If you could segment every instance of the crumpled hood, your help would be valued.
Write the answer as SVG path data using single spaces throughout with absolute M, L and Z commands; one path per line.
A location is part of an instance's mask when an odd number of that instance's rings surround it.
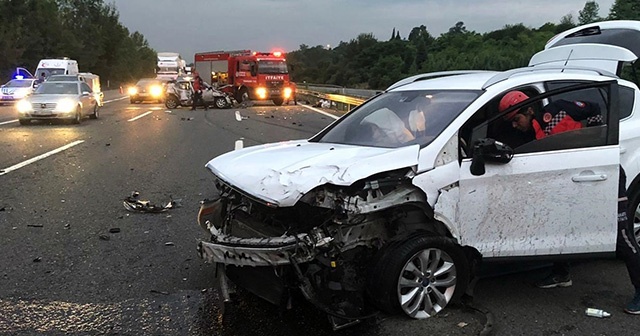
M 248 194 L 283 207 L 293 205 L 305 194 L 319 185 L 328 184 L 347 186 L 359 180 L 377 173 L 414 166 L 418 163 L 419 145 L 397 148 L 381 148 L 310 142 L 306 140 L 297 140 L 249 147 L 220 155 L 207 163 L 206 167 L 226 182 Z

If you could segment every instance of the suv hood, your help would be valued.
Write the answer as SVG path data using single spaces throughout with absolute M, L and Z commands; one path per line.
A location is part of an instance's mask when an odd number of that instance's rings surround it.
M 306 140 L 297 140 L 250 147 L 223 154 L 209 161 L 206 165 L 215 175 L 243 192 L 265 201 L 282 207 L 294 205 L 302 196 L 317 186 L 328 184 L 347 186 L 357 181 L 377 173 L 414 166 L 418 164 L 419 144 L 400 148 L 381 148 L 310 142 Z

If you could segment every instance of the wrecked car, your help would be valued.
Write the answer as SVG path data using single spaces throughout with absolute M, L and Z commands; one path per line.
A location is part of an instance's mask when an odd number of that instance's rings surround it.
M 192 106 L 193 78 L 189 76 L 185 77 L 179 77 L 175 80 L 170 81 L 167 85 L 165 91 L 165 106 L 169 109 L 174 109 L 183 106 Z M 223 109 L 232 107 L 235 101 L 226 93 L 211 86 L 205 82 L 204 85 L 204 89 L 202 92 L 202 102 L 208 106 L 215 106 L 216 108 Z
M 637 83 L 617 76 L 637 59 L 640 47 L 588 42 L 588 35 L 599 39 L 608 28 L 623 29 L 608 22 L 576 28 L 575 33 L 555 37 L 557 43 L 534 55 L 528 67 L 503 72 L 485 71 L 452 71 L 424 74 L 403 79 L 338 119 L 310 139 L 267 144 L 235 150 L 212 159 L 205 166 L 213 173 L 217 196 L 203 201 L 197 220 L 210 237 L 198 243 L 198 252 L 205 261 L 217 264 L 222 295 L 228 300 L 229 281 L 281 307 L 290 307 L 294 293 L 302 293 L 306 299 L 328 315 L 336 330 L 380 311 L 404 314 L 417 320 L 432 317 L 466 292 L 480 261 L 565 258 L 589 255 L 612 256 L 615 251 L 619 165 L 626 170 L 631 209 L 637 209 L 640 202 L 640 106 L 635 100 L 640 94 Z M 592 101 L 599 105 L 603 123 L 537 139 L 518 132 L 504 116 L 524 106 L 540 107 L 559 99 Z M 497 109 L 502 96 L 515 88 L 531 97 L 503 111 Z M 628 33 L 638 38 L 640 30 L 632 27 Z M 581 36 L 577 44 L 570 43 L 573 36 Z

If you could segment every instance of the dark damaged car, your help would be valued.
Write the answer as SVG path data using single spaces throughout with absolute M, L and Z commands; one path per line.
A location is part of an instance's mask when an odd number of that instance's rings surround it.
M 635 210 L 640 202 L 640 112 L 634 99 L 640 96 L 637 84 L 615 75 L 637 59 L 639 47 L 620 45 L 614 38 L 610 44 L 589 44 L 588 35 L 600 38 L 613 28 L 638 37 L 640 26 L 627 27 L 617 22 L 575 28 L 578 34 L 563 34 L 531 59 L 530 66 L 505 72 L 457 71 L 417 75 L 398 82 L 328 126 L 310 139 L 261 145 L 232 151 L 212 159 L 206 166 L 213 173 L 218 195 L 202 203 L 198 221 L 211 237 L 198 243 L 201 258 L 218 266 L 222 295 L 228 298 L 229 281 L 277 305 L 288 307 L 295 292 L 301 292 L 308 301 L 329 315 L 335 329 L 381 311 L 404 314 L 417 320 L 432 317 L 465 292 L 480 261 L 567 258 L 589 255 L 612 256 L 615 250 L 619 165 L 626 169 L 630 202 Z M 524 105 L 543 106 L 557 99 L 595 101 L 600 107 L 603 123 L 538 139 L 518 136 L 503 116 Z M 502 112 L 497 111 L 500 99 L 514 88 L 531 98 Z M 522 205 L 528 200 L 536 200 L 535 206 Z M 574 45 L 572 36 L 582 37 Z

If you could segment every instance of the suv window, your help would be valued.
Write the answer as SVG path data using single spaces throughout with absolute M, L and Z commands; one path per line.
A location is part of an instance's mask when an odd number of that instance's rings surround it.
M 618 88 L 618 102 L 619 120 L 623 119 L 631 115 L 633 108 L 635 97 L 635 89 L 626 86 L 620 85 Z M 605 111 L 606 103 L 600 93 L 598 93 L 595 88 L 591 90 L 583 90 L 579 92 L 568 93 L 562 98 L 566 99 L 587 100 L 592 100 L 596 99 L 600 105 L 602 111 Z M 548 89 L 552 90 L 574 84 L 576 83 L 558 82 L 548 83 Z
M 619 88 L 619 97 L 620 97 L 618 105 L 619 113 L 619 120 L 629 117 L 632 113 L 635 99 L 635 89 L 621 85 Z
M 555 118 L 561 112 L 571 109 L 572 105 L 577 105 L 579 111 L 584 108 L 601 117 L 586 117 L 579 121 L 581 127 L 573 128 L 569 130 L 555 134 L 537 135 L 533 127 L 526 131 L 517 130 L 514 126 L 514 120 L 507 120 L 504 116 L 514 109 L 508 109 L 499 114 L 497 110 L 498 102 L 507 92 L 496 97 L 482 109 L 475 114 L 481 115 L 472 117 L 470 121 L 475 120 L 475 125 L 463 125 L 463 129 L 472 127 L 471 142 L 462 139 L 461 144 L 469 143 L 461 152 L 469 155 L 471 143 L 480 138 L 491 138 L 502 142 L 513 148 L 515 153 L 527 153 L 566 149 L 600 146 L 617 143 L 617 137 L 611 137 L 607 123 L 609 112 L 609 85 L 599 84 L 557 82 L 546 84 L 547 89 L 556 88 L 560 90 L 551 90 L 544 94 L 534 95 L 535 91 L 527 88 L 517 88 L 526 93 L 530 99 L 523 103 L 519 111 L 530 108 L 534 113 L 534 118 L 542 131 L 552 129 L 554 123 L 563 117 Z M 589 106 L 593 102 L 593 109 Z M 576 88 L 571 90 L 569 86 Z

